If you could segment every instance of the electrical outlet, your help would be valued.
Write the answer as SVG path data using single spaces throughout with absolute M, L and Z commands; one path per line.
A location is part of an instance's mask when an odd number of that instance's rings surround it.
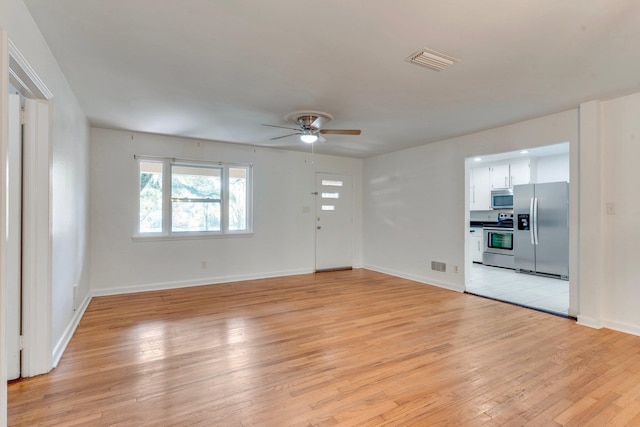
M 606 203 L 606 213 L 609 214 L 615 214 L 616 212 L 616 210 L 615 203 L 611 202 L 607 202 L 609 203 Z
M 456 264 L 454 267 L 454 273 L 458 273 L 459 272 L 458 267 Z

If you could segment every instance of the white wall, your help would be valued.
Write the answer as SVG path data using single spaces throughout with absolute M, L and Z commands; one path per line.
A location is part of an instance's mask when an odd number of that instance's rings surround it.
M 355 267 L 362 266 L 362 160 L 308 154 L 297 152 L 156 135 L 92 128 L 91 133 L 92 146 L 91 155 L 91 204 L 92 220 L 91 281 L 94 294 L 108 294 L 221 282 L 235 280 L 312 272 L 314 268 L 314 192 L 316 171 L 352 175 L 354 181 Z M 228 237 L 188 240 L 132 241 L 137 219 L 138 187 L 139 177 L 134 154 L 253 164 L 254 201 L 254 235 L 249 237 Z M 209 268 L 201 269 L 201 262 L 206 261 Z M 303 213 L 304 206 L 311 207 L 311 212 Z
M 640 169 L 637 165 L 640 151 L 640 93 L 602 102 L 592 101 L 582 104 L 579 109 L 378 157 L 367 159 L 364 166 L 364 262 L 366 267 L 458 290 L 464 290 L 464 276 L 454 271 L 453 266 L 465 266 L 464 259 L 465 194 L 464 159 L 470 156 L 549 144 L 562 141 L 570 141 L 570 176 L 546 176 L 548 180 L 569 180 L 571 184 L 570 221 L 571 249 L 570 272 L 572 288 L 572 307 L 577 308 L 578 323 L 594 327 L 606 327 L 640 335 L 639 287 L 640 267 L 636 257 L 640 250 Z M 567 158 L 550 158 L 547 165 L 544 158 L 539 161 L 543 177 L 554 164 L 568 162 Z M 431 259 L 446 262 L 449 268 L 447 273 L 431 272 L 428 265 Z
M 562 155 L 557 155 L 540 157 L 535 161 L 536 169 L 536 183 L 541 183 L 565 181 L 570 183 L 570 163 L 569 154 L 564 154 Z
M 578 138 L 577 109 L 561 113 L 401 151 L 366 159 L 364 166 L 364 265 L 369 268 L 460 291 L 464 290 L 466 262 L 465 257 L 465 241 L 468 237 L 468 177 L 465 178 L 465 159 L 474 156 L 499 153 L 569 141 L 576 145 Z M 447 273 L 431 271 L 430 261 L 446 262 Z M 575 248 L 576 235 L 572 239 Z
M 89 295 L 88 220 L 88 179 L 89 129 L 87 120 L 64 76 L 24 4 L 21 0 L 1 0 L 0 5 L 0 27 L 7 31 L 10 39 L 36 72 L 54 96 L 51 102 L 52 112 L 52 129 L 51 208 L 51 289 L 52 305 L 50 324 L 51 328 L 52 358 L 56 359 L 55 350 L 62 351 L 77 318 L 76 314 Z M 78 298 L 73 299 L 73 284 L 78 284 Z M 3 86 L 9 82 L 2 81 Z
M 640 335 L 640 265 L 639 260 L 640 246 L 640 132 L 640 92 L 632 95 L 600 103 L 601 121 L 602 195 L 603 226 L 601 244 L 605 260 L 601 293 L 603 302 L 602 313 L 604 326 L 629 332 Z M 614 205 L 615 213 L 608 213 L 605 206 L 610 203 Z

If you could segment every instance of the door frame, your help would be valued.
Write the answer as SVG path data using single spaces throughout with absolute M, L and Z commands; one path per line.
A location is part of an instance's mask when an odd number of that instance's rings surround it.
M 313 194 L 316 196 L 314 210 L 314 271 L 319 272 L 339 270 L 348 269 L 352 269 L 354 264 L 355 250 L 355 203 L 354 180 L 353 174 L 347 173 L 328 172 L 316 171 L 314 176 L 315 184 L 315 190 Z M 321 175 L 340 177 L 348 177 L 350 186 L 349 190 L 351 199 L 349 202 L 350 206 L 350 217 L 351 223 L 349 236 L 351 252 L 349 266 L 337 266 L 334 268 L 318 268 L 318 234 L 319 208 L 322 204 L 322 195 L 318 178 Z
M 0 176 L 6 176 L 7 156 L 7 151 L 9 135 L 8 128 L 8 106 L 9 66 L 8 37 L 6 31 L 0 29 Z M 6 321 L 6 253 L 7 243 L 4 238 L 0 238 L 0 358 L 3 362 L 6 358 L 6 345 L 5 341 Z M 5 363 L 0 363 L 0 425 L 6 425 L 7 417 L 7 371 Z M 7 202 L 6 198 L 7 196 L 6 186 L 0 184 L 0 212 L 6 212 Z M 0 219 L 0 236 L 6 236 L 7 229 L 6 221 Z M 0 218 L 4 219 L 4 214 L 0 214 Z
M 5 358 L 7 366 L 7 379 L 12 380 L 21 377 L 21 346 L 20 342 L 22 318 L 21 297 L 22 259 L 22 181 L 23 177 L 22 164 L 22 126 L 21 121 L 23 98 L 12 90 L 9 96 L 8 125 L 9 137 L 7 147 L 7 157 L 4 188 L 9 190 L 6 196 L 5 223 L 9 225 L 6 231 L 5 250 L 5 272 L 4 276 L 5 292 L 5 319 L 6 323 L 5 338 L 6 347 Z
M 30 232 L 30 244 L 26 246 L 23 240 L 23 276 L 25 271 L 32 279 L 23 280 L 22 322 L 23 326 L 22 377 L 33 376 L 49 372 L 52 368 L 52 299 L 51 268 L 52 250 L 51 227 L 51 154 L 52 114 L 51 103 L 53 94 L 11 41 L 6 31 L 2 31 L 2 40 L 0 62 L 0 84 L 2 132 L 0 144 L 0 173 L 6 176 L 8 137 L 7 125 L 8 115 L 8 91 L 10 83 L 30 102 L 39 110 L 35 117 L 27 118 L 25 133 L 31 132 L 33 145 L 30 155 L 23 152 L 23 176 L 30 176 L 23 188 L 23 200 L 31 200 L 22 213 L 24 228 Z M 0 308 L 0 335 L 4 338 L 6 329 L 4 304 L 6 291 L 5 281 L 6 273 L 6 241 L 0 238 L 0 274 L 2 278 L 0 293 L 3 301 Z M 8 193 L 16 188 L 0 188 L 0 209 L 5 213 Z M 2 364 L 0 376 L 2 394 L 0 398 L 6 403 L 6 367 Z M 0 221 L 0 235 L 6 236 L 7 226 L 5 221 Z M 0 352 L 6 355 L 6 343 L 2 340 Z M 0 422 L 6 418 L 4 410 L 0 415 Z

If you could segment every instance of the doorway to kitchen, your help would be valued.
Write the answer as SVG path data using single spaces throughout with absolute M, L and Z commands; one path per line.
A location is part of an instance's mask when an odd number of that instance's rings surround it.
M 472 294 L 564 316 L 571 316 L 569 269 L 569 142 L 547 146 L 468 159 L 467 163 L 469 178 L 469 217 L 467 246 L 467 271 L 466 292 Z M 557 251 L 550 257 L 559 262 L 550 269 L 546 260 L 550 255 L 550 250 Z M 540 245 L 542 235 L 544 244 L 549 245 L 548 234 L 553 236 L 550 246 Z M 534 192 L 537 187 L 539 198 Z
M 471 270 L 471 280 L 465 292 L 473 294 L 563 316 L 569 317 L 569 282 L 558 278 L 520 273 L 510 269 L 489 266 L 473 262 Z

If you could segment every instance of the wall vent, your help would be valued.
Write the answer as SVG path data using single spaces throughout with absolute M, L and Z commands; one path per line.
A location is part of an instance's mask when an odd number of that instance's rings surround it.
M 444 272 L 446 272 L 446 263 L 434 261 L 432 261 L 431 264 L 431 269 L 435 271 Z
M 432 70 L 437 71 L 444 70 L 460 60 L 426 48 L 419 51 L 415 52 L 405 59 L 406 61 Z

